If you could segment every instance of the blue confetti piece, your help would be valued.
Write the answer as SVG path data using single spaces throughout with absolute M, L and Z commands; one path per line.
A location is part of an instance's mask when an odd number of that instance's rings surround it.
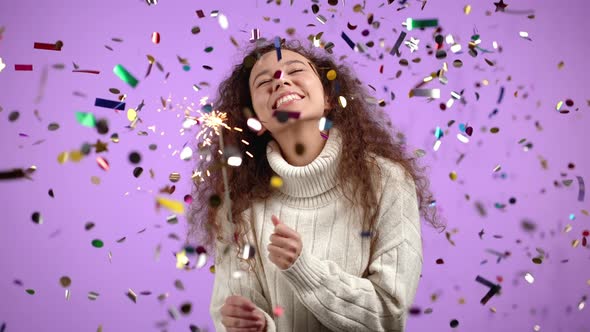
M 341 36 L 347 43 L 349 45 L 351 49 L 354 49 L 355 45 L 353 41 L 343 32 L 342 32 Z
M 120 110 L 124 110 L 125 108 L 125 103 L 123 102 L 109 100 L 98 98 L 96 98 L 95 102 L 95 106 L 97 106 L 107 108 Z
M 280 61 L 282 57 L 281 53 L 280 40 L 280 39 L 277 35 L 274 40 L 274 44 L 277 54 L 277 61 Z

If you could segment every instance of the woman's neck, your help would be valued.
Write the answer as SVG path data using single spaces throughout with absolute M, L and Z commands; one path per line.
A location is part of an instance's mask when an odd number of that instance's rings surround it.
M 298 121 L 281 132 L 273 134 L 273 138 L 276 140 L 280 147 L 282 156 L 290 165 L 297 166 L 303 166 L 307 165 L 317 158 L 325 146 L 326 141 L 321 135 L 318 126 L 318 122 L 316 118 L 315 120 L 302 120 Z

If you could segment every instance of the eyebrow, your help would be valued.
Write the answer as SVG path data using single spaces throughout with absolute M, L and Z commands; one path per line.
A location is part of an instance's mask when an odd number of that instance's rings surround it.
M 262 72 L 258 73 L 252 82 L 252 84 L 254 84 L 258 78 L 260 76 L 266 74 L 270 74 L 270 71 L 268 70 L 263 70 Z M 295 63 L 299 63 L 304 65 L 306 64 L 299 60 L 291 60 L 289 61 L 288 61 L 284 64 L 289 65 Z

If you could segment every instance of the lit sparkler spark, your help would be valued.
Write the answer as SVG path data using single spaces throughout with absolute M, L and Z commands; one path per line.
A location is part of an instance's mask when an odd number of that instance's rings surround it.
M 196 138 L 198 141 L 201 137 L 203 140 L 203 147 L 211 145 L 211 138 L 214 134 L 221 137 L 221 126 L 231 131 L 231 129 L 225 122 L 227 119 L 227 115 L 225 112 L 221 112 L 217 110 L 213 110 L 207 113 L 203 113 L 199 110 L 198 112 L 200 116 L 198 117 L 186 117 L 196 121 L 197 123 L 202 125 L 202 128 L 197 135 Z

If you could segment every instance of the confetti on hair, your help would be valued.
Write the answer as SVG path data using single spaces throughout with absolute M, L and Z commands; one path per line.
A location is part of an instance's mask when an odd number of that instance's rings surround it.
M 281 52 L 280 37 L 276 36 L 274 40 L 274 45 L 276 52 L 277 56 L 277 60 L 279 63 L 282 58 Z

